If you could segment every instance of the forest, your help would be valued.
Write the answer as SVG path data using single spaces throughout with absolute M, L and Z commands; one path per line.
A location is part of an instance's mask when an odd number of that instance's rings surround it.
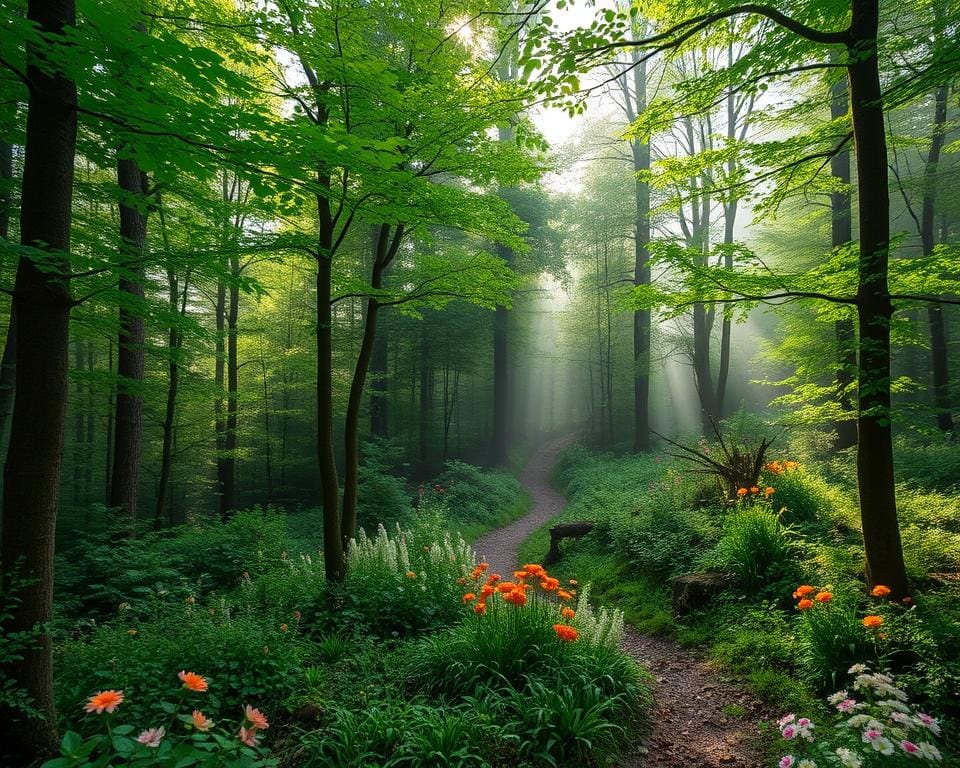
M 561 768 L 866 768 L 960 763 L 960 3 L 955 0 L 802 0 L 789 3 L 662 0 L 0 0 L 0 743 L 0 766 L 43 768 Z

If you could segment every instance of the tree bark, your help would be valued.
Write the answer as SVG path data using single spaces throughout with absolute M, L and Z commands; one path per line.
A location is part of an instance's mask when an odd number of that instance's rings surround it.
M 225 518 L 238 507 L 237 468 L 238 434 L 238 374 L 239 370 L 238 351 L 238 318 L 240 293 L 239 289 L 240 267 L 238 254 L 234 253 L 229 258 L 231 278 L 229 289 L 229 306 L 226 319 L 226 365 L 227 383 L 226 414 L 224 434 L 224 450 L 221 467 L 221 482 L 220 511 L 221 517 Z
M 380 303 L 372 295 L 367 302 L 362 339 L 351 383 L 345 419 L 345 462 L 344 485 L 341 521 L 341 533 L 345 549 L 356 531 L 359 470 L 359 436 L 360 416 L 364 387 L 376 343 L 378 318 Z M 371 273 L 371 287 L 375 293 L 382 288 L 384 275 L 398 250 L 404 234 L 404 225 L 399 225 L 394 229 L 388 224 L 382 224 L 379 229 Z
M 931 144 L 925 164 L 921 220 L 921 241 L 924 256 L 931 256 L 935 246 L 935 210 L 938 166 L 945 138 L 948 90 L 946 86 L 937 87 L 934 95 L 935 111 Z M 930 303 L 927 310 L 931 342 L 931 357 L 934 401 L 936 412 L 936 425 L 939 430 L 950 435 L 954 432 L 947 347 L 947 335 L 942 304 Z
M 121 261 L 133 263 L 124 267 L 118 286 L 124 299 L 119 311 L 117 386 L 115 413 L 114 453 L 108 504 L 114 511 L 118 536 L 132 538 L 135 534 L 142 426 L 142 395 L 140 390 L 144 376 L 144 354 L 145 332 L 142 306 L 144 299 L 144 258 L 146 250 L 147 214 L 142 208 L 147 190 L 144 176 L 134 158 L 120 157 L 117 162 L 118 181 L 121 192 L 120 206 Z
M 12 411 L 15 392 L 16 325 L 15 314 L 15 303 L 11 302 L 9 322 L 0 365 L 0 447 L 3 443 Z M 12 207 L 13 159 L 12 144 L 0 142 L 0 239 L 6 241 L 9 237 L 9 221 Z
M 837 434 L 834 446 L 838 451 L 857 445 L 857 426 L 852 399 L 852 394 L 857 363 L 854 322 L 852 316 L 834 321 L 834 330 L 838 354 L 836 376 L 836 399 L 840 408 L 847 416 L 836 421 L 835 426 Z M 849 151 L 844 150 L 831 157 L 831 173 L 842 185 L 841 191 L 831 193 L 831 243 L 833 248 L 841 247 L 853 240 L 850 189 L 851 176 Z M 848 113 L 849 105 L 846 80 L 840 80 L 831 87 L 831 118 L 835 120 L 842 118 Z
M 509 463 L 510 414 L 508 337 L 509 319 L 509 311 L 506 306 L 498 305 L 495 310 L 493 322 L 493 400 L 492 431 L 489 456 L 490 465 L 496 467 L 506 467 Z M 505 246 L 498 246 L 498 255 L 506 261 L 512 263 L 513 253 Z
M 891 600 L 898 600 L 909 594 L 897 515 L 890 408 L 890 326 L 892 307 L 888 284 L 889 238 L 889 194 L 883 99 L 878 66 L 879 0 L 852 0 L 848 71 L 853 128 L 857 159 L 860 248 L 859 252 L 857 306 L 859 329 L 858 431 L 859 443 L 857 470 L 867 578 L 871 585 L 883 584 L 891 588 Z
M 18 344 L 16 354 L 16 399 L 13 410 L 9 451 L 5 462 L 0 560 L 5 571 L 16 569 L 29 580 L 3 629 L 7 632 L 29 632 L 46 626 L 52 616 L 54 546 L 68 391 L 70 293 L 69 288 L 71 210 L 77 123 L 75 84 L 55 68 L 38 49 L 27 51 L 27 77 L 31 84 L 26 129 L 26 145 L 21 202 L 20 229 L 22 245 L 47 250 L 43 271 L 27 257 L 19 258 L 14 295 Z M 50 638 L 44 632 L 33 646 L 5 664 L 5 671 L 17 687 L 25 689 L 43 718 L 22 719 L 12 712 L 3 712 L 2 750 L 23 764 L 52 753 L 57 743 Z M 51 45 L 58 42 L 65 28 L 75 25 L 74 0 L 28 0 L 27 15 Z

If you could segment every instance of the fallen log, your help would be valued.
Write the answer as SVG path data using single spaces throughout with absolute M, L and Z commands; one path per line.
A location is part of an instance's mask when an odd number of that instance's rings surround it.
M 561 523 L 554 526 L 549 529 L 551 539 L 549 550 L 543 562 L 544 565 L 552 565 L 559 561 L 561 556 L 559 545 L 564 538 L 579 538 L 589 533 L 593 530 L 595 524 L 591 521 L 576 521 L 578 522 Z

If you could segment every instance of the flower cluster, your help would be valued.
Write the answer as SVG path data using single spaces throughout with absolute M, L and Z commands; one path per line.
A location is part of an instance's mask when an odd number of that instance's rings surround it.
M 769 499 L 775 492 L 775 488 L 768 486 L 763 489 L 761 495 L 761 489 L 757 486 L 751 486 L 750 488 L 742 487 L 738 488 L 737 495 L 739 499 L 743 499 L 749 495 L 755 497 L 762 495 L 764 499 Z
M 942 761 L 943 756 L 932 740 L 942 732 L 938 721 L 928 714 L 915 711 L 907 704 L 908 694 L 897 686 L 892 675 L 872 671 L 864 664 L 855 664 L 847 672 L 854 677 L 850 689 L 840 690 L 826 699 L 836 711 L 836 728 L 818 741 L 814 736 L 814 725 L 809 719 L 790 714 L 780 719 L 778 725 L 783 740 L 791 742 L 792 752 L 783 756 L 777 764 L 782 768 L 815 768 L 819 765 L 840 765 L 846 768 L 861 768 L 865 763 L 886 762 L 912 758 L 934 762 Z
M 772 474 L 781 475 L 787 472 L 793 471 L 799 467 L 798 462 L 794 461 L 772 461 L 764 464 L 764 469 Z
M 495 573 L 488 575 L 479 590 L 479 595 L 473 591 L 465 593 L 462 597 L 462 602 L 466 605 L 472 604 L 472 610 L 479 616 L 485 615 L 487 611 L 488 599 L 499 595 L 503 601 L 517 608 L 526 606 L 529 600 L 528 593 L 536 599 L 536 586 L 547 595 L 555 595 L 561 602 L 569 602 L 576 594 L 576 581 L 571 579 L 568 583 L 569 589 L 562 589 L 560 581 L 552 576 L 539 564 L 527 564 L 513 573 L 513 581 L 504 581 L 501 575 Z M 552 625 L 558 639 L 564 642 L 573 642 L 579 639 L 579 631 L 568 623 L 576 617 L 576 611 L 564 605 L 560 609 L 560 615 L 564 622 Z M 489 568 L 489 563 L 481 562 L 470 574 L 471 579 L 478 582 L 483 579 Z M 458 583 L 466 583 L 466 579 L 459 579 Z
M 163 702 L 163 710 L 171 715 L 166 723 L 144 729 L 136 737 L 133 725 L 117 725 L 111 722 L 125 700 L 123 691 L 111 689 L 99 691 L 88 698 L 84 706 L 84 712 L 104 717 L 105 734 L 92 736 L 85 740 L 70 730 L 63 737 L 61 752 L 65 758 L 74 758 L 81 754 L 91 760 L 96 756 L 98 765 L 113 765 L 112 757 L 120 758 L 124 765 L 140 765 L 143 759 L 150 763 L 173 752 L 184 759 L 194 756 L 198 759 L 183 765 L 198 763 L 217 752 L 232 754 L 249 766 L 263 765 L 256 752 L 242 752 L 247 748 L 257 748 L 260 733 L 269 727 L 268 718 L 258 709 L 246 704 L 243 716 L 232 739 L 229 734 L 219 735 L 211 733 L 215 724 L 198 708 L 192 708 L 189 714 L 180 711 L 190 694 L 203 694 L 209 690 L 209 681 L 202 675 L 185 670 L 177 673 L 181 684 L 176 702 Z M 178 734 L 176 727 L 178 722 L 182 724 L 184 733 Z M 46 768 L 63 763 L 55 760 L 47 763 Z

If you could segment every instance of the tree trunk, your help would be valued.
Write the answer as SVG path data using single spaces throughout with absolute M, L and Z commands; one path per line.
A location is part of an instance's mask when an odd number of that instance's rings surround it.
M 835 424 L 837 436 L 834 446 L 838 451 L 857 445 L 857 428 L 852 397 L 857 361 L 856 354 L 854 321 L 851 317 L 835 320 L 834 329 L 838 355 L 836 377 L 836 399 L 840 408 L 847 416 L 838 420 Z M 831 174 L 842 184 L 842 190 L 831 194 L 831 243 L 833 248 L 841 247 L 853 240 L 850 189 L 851 176 L 849 151 L 845 150 L 835 154 L 831 159 Z M 831 88 L 831 116 L 834 121 L 845 116 L 848 111 L 849 103 L 846 80 L 841 80 Z
M 10 416 L 12 412 L 15 390 L 16 323 L 15 318 L 15 302 L 11 302 L 9 322 L 0 365 L 0 447 L 6 436 Z M 8 241 L 13 179 L 13 146 L 8 143 L 0 143 L 0 240 Z
M 171 325 L 168 334 L 168 383 L 164 416 L 162 428 L 161 463 L 158 481 L 154 518 L 154 529 L 158 530 L 162 527 L 167 494 L 172 466 L 172 444 L 179 380 L 180 333 L 176 325 Z M 169 308 L 172 315 L 177 312 L 179 297 L 179 288 L 175 270 L 169 266 L 167 272 L 169 295 Z
M 41 64 L 42 52 L 31 48 L 27 53 L 27 78 L 31 84 L 26 129 L 26 145 L 21 202 L 20 226 L 21 244 L 47 250 L 44 270 L 22 256 L 18 263 L 15 286 L 17 336 L 16 369 L 16 397 L 12 418 L 9 451 L 5 461 L 0 562 L 5 570 L 20 569 L 20 575 L 29 580 L 3 629 L 9 633 L 28 632 L 45 627 L 52 617 L 54 546 L 68 391 L 70 293 L 69 288 L 69 258 L 72 196 L 77 122 L 75 85 L 48 63 Z M 20 719 L 15 712 L 3 712 L 4 732 L 0 748 L 17 762 L 26 763 L 52 753 L 57 743 L 50 639 L 45 633 L 17 659 L 6 660 L 5 671 L 16 687 L 25 689 L 43 718 Z M 27 16 L 50 42 L 58 39 L 66 27 L 75 25 L 74 0 L 28 0 Z
M 508 340 L 509 314 L 508 308 L 499 304 L 495 310 L 493 322 L 493 401 L 492 432 L 489 456 L 490 465 L 496 467 L 506 467 L 509 463 L 510 415 Z M 510 264 L 513 256 L 510 250 L 504 246 L 498 246 L 498 255 Z
M 935 245 L 934 231 L 938 165 L 945 137 L 948 89 L 945 85 L 935 90 L 935 111 L 931 144 L 925 164 L 921 222 L 921 236 L 923 255 L 928 257 L 932 255 Z M 933 390 L 937 428 L 945 433 L 953 434 L 954 428 L 953 422 L 947 347 L 947 337 L 942 304 L 932 302 L 927 309 L 930 329 Z
M 235 253 L 230 256 L 231 279 L 229 289 L 229 306 L 226 319 L 226 363 L 227 383 L 226 416 L 224 434 L 224 454 L 222 458 L 221 474 L 220 516 L 225 518 L 238 508 L 237 463 L 238 437 L 237 433 L 238 417 L 238 345 L 239 280 L 240 276 L 239 256 Z
M 853 0 L 848 69 L 853 128 L 857 157 L 860 248 L 859 252 L 857 306 L 860 335 L 859 340 L 858 421 L 859 444 L 857 471 L 867 574 L 870 585 L 883 584 L 890 588 L 892 601 L 907 596 L 908 590 L 896 505 L 890 405 L 890 326 L 892 307 L 888 284 L 889 238 L 889 204 L 887 158 L 882 93 L 878 68 L 877 43 L 879 8 L 878 0 Z
M 215 311 L 215 381 L 216 395 L 214 404 L 215 420 L 217 493 L 218 514 L 224 518 L 224 493 L 227 484 L 225 458 L 225 441 L 226 425 L 224 414 L 224 395 L 226 384 L 225 372 L 226 356 L 226 334 L 227 292 L 226 283 L 222 276 L 218 278 Z
M 266 504 L 270 505 L 273 500 L 273 485 L 271 439 L 271 423 L 270 419 L 271 405 L 271 398 L 268 386 L 268 373 L 262 335 L 261 337 L 260 360 L 261 366 L 265 437 L 265 468 L 266 490 Z
M 125 303 L 120 306 L 118 346 L 117 385 L 115 408 L 114 454 L 108 505 L 114 510 L 118 537 L 134 537 L 135 530 L 142 430 L 142 395 L 140 391 L 144 376 L 144 354 L 145 332 L 142 306 L 144 299 L 144 258 L 146 250 L 147 215 L 142 209 L 146 192 L 145 178 L 133 158 L 119 158 L 117 162 L 118 183 L 121 191 L 120 212 L 121 260 L 134 264 L 124 265 L 119 285 Z
M 86 417 L 83 411 L 81 398 L 84 390 L 83 379 L 85 356 L 85 343 L 77 339 L 73 342 L 74 352 L 74 369 L 76 382 L 73 395 L 74 442 L 73 451 L 73 480 L 72 497 L 73 507 L 78 508 L 87 501 L 81 494 L 83 488 L 82 483 L 86 443 Z
M 420 344 L 419 415 L 418 441 L 420 466 L 424 472 L 428 472 L 430 432 L 431 428 L 433 373 L 430 356 L 430 337 L 425 319 L 421 324 Z

